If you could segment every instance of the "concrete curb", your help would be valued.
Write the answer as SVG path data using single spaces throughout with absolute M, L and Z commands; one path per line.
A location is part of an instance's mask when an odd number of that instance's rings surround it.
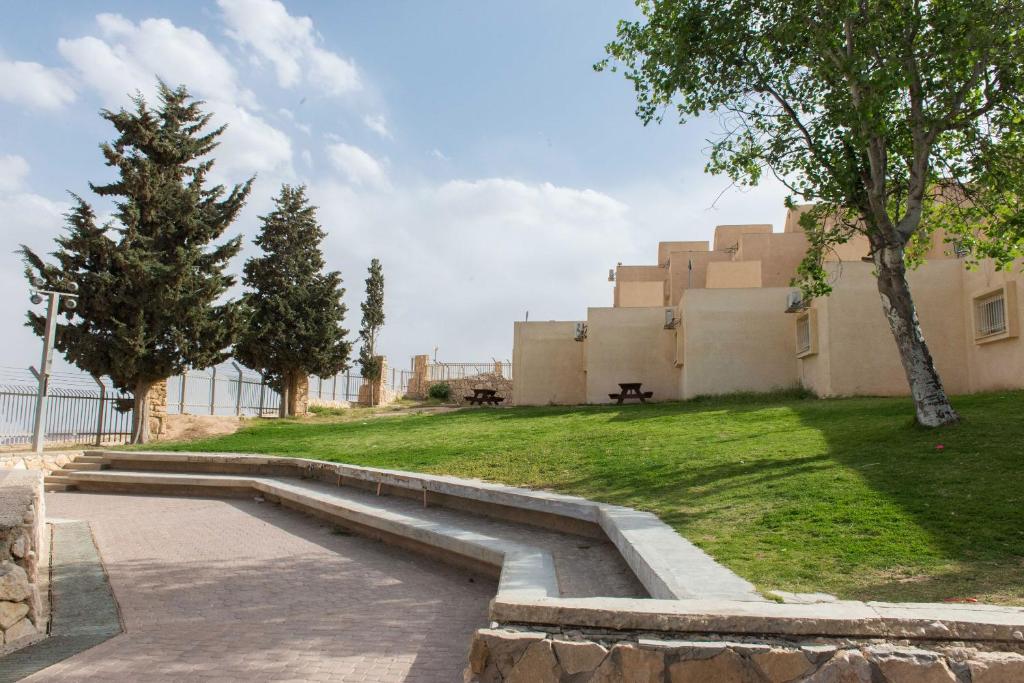
M 52 548 L 52 581 L 53 607 L 49 637 L 15 651 L 0 659 L 0 683 L 16 681 L 102 643 L 123 631 L 118 608 L 92 537 L 88 523 L 77 521 L 52 522 L 53 537 Z
M 112 471 L 76 471 L 65 474 L 69 480 L 81 483 L 115 484 L 119 486 L 142 485 L 165 487 L 200 487 L 214 489 L 246 489 L 291 503 L 296 507 L 318 511 L 340 520 L 419 543 L 498 568 L 500 572 L 498 595 L 512 600 L 560 596 L 553 558 L 547 550 L 515 543 L 458 527 L 418 518 L 397 512 L 373 508 L 274 478 L 239 475 L 194 474 L 153 472 Z
M 300 471 L 329 471 L 343 477 L 417 491 L 426 491 L 473 501 L 573 519 L 599 526 L 652 597 L 663 599 L 722 598 L 738 600 L 763 601 L 753 585 L 718 563 L 654 515 L 625 507 L 603 504 L 578 497 L 520 488 L 476 480 L 350 465 L 310 459 L 228 453 L 204 453 L 144 451 L 87 451 L 87 455 L 99 455 L 114 463 L 128 464 L 142 460 L 184 464 L 201 462 L 250 467 L 269 466 L 294 468 Z

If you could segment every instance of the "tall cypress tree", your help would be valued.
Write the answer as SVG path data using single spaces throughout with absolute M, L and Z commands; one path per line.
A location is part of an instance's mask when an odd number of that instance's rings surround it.
M 134 109 L 100 112 L 119 134 L 113 142 L 100 145 L 107 165 L 117 170 L 118 178 L 109 184 L 89 186 L 98 196 L 114 198 L 114 221 L 98 226 L 94 209 L 80 196 L 67 216 L 68 233 L 56 239 L 55 263 L 48 263 L 22 244 L 27 277 L 39 276 L 51 289 L 78 284 L 78 308 L 66 314 L 57 329 L 56 347 L 72 363 L 94 376 L 109 376 L 116 386 L 134 393 L 132 443 L 145 443 L 149 436 L 149 391 L 152 385 L 190 367 L 207 367 L 224 360 L 242 321 L 238 305 L 222 298 L 235 279 L 224 273 L 227 262 L 240 251 L 240 236 L 215 244 L 236 217 L 250 192 L 252 179 L 227 191 L 222 185 L 206 187 L 206 179 L 215 161 L 210 156 L 224 127 L 206 130 L 211 118 L 181 85 L 174 90 L 159 82 L 159 105 L 152 110 L 141 96 L 133 97 Z M 42 335 L 43 317 L 30 312 L 27 324 Z
M 304 375 L 330 376 L 347 368 L 352 345 L 346 338 L 349 331 L 341 327 L 347 308 L 342 301 L 344 291 L 340 272 L 324 272 L 325 263 L 320 246 L 326 234 L 317 221 L 316 208 L 308 203 L 305 186 L 294 187 L 283 185 L 272 212 L 261 217 L 262 228 L 254 243 L 262 249 L 265 255 L 249 259 L 244 266 L 243 283 L 252 289 L 242 297 L 248 316 L 248 323 L 237 344 L 235 354 L 243 363 L 264 373 L 269 383 L 282 394 L 281 416 L 295 414 L 298 386 Z
M 366 288 L 366 300 L 361 304 L 362 314 L 362 326 L 360 332 L 362 343 L 360 350 L 359 361 L 361 369 L 361 375 L 364 379 L 371 380 L 371 386 L 375 386 L 374 380 L 380 380 L 382 365 L 376 353 L 376 343 L 379 332 L 385 322 L 384 305 L 384 279 L 380 259 L 372 258 L 368 271 L 370 276 L 365 280 Z M 371 405 L 376 403 L 377 397 L 371 393 Z

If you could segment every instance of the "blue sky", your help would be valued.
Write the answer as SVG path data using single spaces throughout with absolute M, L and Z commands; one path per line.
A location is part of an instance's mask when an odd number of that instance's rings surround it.
M 784 190 L 772 183 L 748 192 L 730 191 L 711 206 L 728 181 L 703 175 L 705 141 L 717 130 L 714 116 L 687 123 L 644 127 L 635 116 L 632 88 L 620 75 L 592 71 L 619 18 L 636 16 L 632 3 L 594 0 L 502 3 L 440 2 L 335 3 L 262 0 L 205 0 L 185 2 L 8 2 L 0 30 L 0 213 L 4 245 L 0 252 L 1 317 L 10 326 L 0 351 L 0 365 L 21 367 L 37 361 L 37 341 L 19 325 L 28 301 L 14 250 L 21 241 L 46 251 L 60 230 L 68 190 L 88 195 L 88 184 L 109 177 L 96 147 L 112 133 L 96 112 L 126 104 L 129 91 L 152 92 L 156 75 L 188 85 L 229 128 L 218 154 L 217 179 L 232 183 L 257 174 L 253 198 L 232 232 L 251 238 L 281 183 L 306 183 L 329 236 L 324 247 L 330 268 L 341 270 L 348 288 L 349 328 L 358 329 L 358 306 L 370 257 L 384 261 L 388 318 L 382 344 L 393 365 L 405 367 L 411 354 L 437 352 L 442 360 L 471 361 L 511 357 L 512 324 L 529 310 L 531 319 L 583 319 L 588 306 L 605 306 L 612 300 L 606 270 L 617 262 L 654 262 L 659 239 L 707 239 L 717 223 L 782 222 Z

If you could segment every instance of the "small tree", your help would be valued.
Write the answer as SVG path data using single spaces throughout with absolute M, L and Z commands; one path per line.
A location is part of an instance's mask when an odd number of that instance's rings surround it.
M 117 170 L 118 178 L 107 185 L 89 185 L 97 195 L 115 198 L 114 222 L 98 226 L 94 210 L 83 198 L 75 196 L 75 206 L 67 216 L 67 234 L 56 239 L 55 263 L 48 263 L 22 244 L 27 277 L 39 276 L 51 289 L 78 284 L 78 306 L 57 328 L 56 347 L 72 363 L 94 376 L 109 376 L 116 386 L 134 393 L 132 443 L 145 443 L 149 437 L 149 389 L 156 383 L 190 367 L 206 367 L 224 360 L 242 320 L 236 303 L 221 300 L 235 280 L 224 272 L 226 264 L 240 249 L 239 237 L 214 245 L 233 222 L 251 190 L 251 180 L 226 192 L 223 186 L 206 187 L 206 177 L 214 163 L 210 155 L 225 127 L 205 131 L 210 118 L 182 85 L 174 90 L 159 82 L 159 106 L 152 111 L 141 96 L 135 96 L 133 111 L 100 112 L 119 132 L 116 141 L 100 146 L 107 165 Z M 41 335 L 45 319 L 30 311 L 27 325 Z
M 326 272 L 321 246 L 326 234 L 317 221 L 316 208 L 309 203 L 304 186 L 295 187 L 283 185 L 272 212 L 260 218 L 262 223 L 260 233 L 254 241 L 265 255 L 249 259 L 245 264 L 243 282 L 251 289 L 242 299 L 249 319 L 235 350 L 236 357 L 250 367 L 260 370 L 282 397 L 280 414 L 284 416 L 296 414 L 298 386 L 306 375 L 330 376 L 346 369 L 352 345 L 346 338 L 349 331 L 341 327 L 347 308 L 342 300 L 344 293 L 341 275 L 338 271 Z
M 806 0 L 738 0 L 729 3 L 704 0 L 638 0 L 646 21 L 619 23 L 617 40 L 606 47 L 610 57 L 623 65 L 638 94 L 638 115 L 645 123 L 661 120 L 665 109 L 674 106 L 680 120 L 710 111 L 721 113 L 724 133 L 712 143 L 708 172 L 727 174 L 739 184 L 756 184 L 766 169 L 787 185 L 794 196 L 818 205 L 801 219 L 811 246 L 796 281 L 810 297 L 830 292 L 822 262 L 827 251 L 858 233 L 868 237 L 882 305 L 902 360 L 920 424 L 933 427 L 957 421 L 920 328 L 905 271 L 915 257 L 907 253 L 931 231 L 925 214 L 945 214 L 949 238 L 1004 266 L 1021 255 L 1024 166 L 1023 62 L 1020 45 L 1024 21 L 1024 4 L 1003 0 L 868 0 L 829 2 Z
M 371 383 L 371 406 L 377 403 L 376 387 L 382 371 L 381 361 L 376 352 L 376 343 L 378 334 L 385 321 L 384 306 L 384 281 L 381 264 L 378 258 L 372 258 L 368 271 L 370 276 L 365 280 L 366 288 L 366 300 L 361 304 L 362 314 L 362 326 L 360 330 L 361 345 L 359 359 L 362 377 Z

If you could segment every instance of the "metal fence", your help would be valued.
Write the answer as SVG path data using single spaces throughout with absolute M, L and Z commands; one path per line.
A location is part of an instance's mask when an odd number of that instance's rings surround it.
M 486 374 L 495 374 L 508 378 L 512 377 L 512 363 L 508 361 L 492 361 L 488 362 L 462 362 L 456 363 L 430 362 L 427 367 L 427 377 L 429 381 L 442 381 L 466 378 Z
M 203 370 L 190 370 L 180 375 L 168 379 L 168 414 L 262 416 L 277 415 L 280 404 L 280 395 L 266 384 L 260 374 L 232 362 Z
M 97 383 L 91 388 L 81 383 L 70 382 L 62 386 L 60 377 L 53 377 L 48 391 L 46 421 L 44 427 L 44 442 L 48 444 L 92 443 L 96 445 L 127 442 L 130 438 L 132 419 L 132 395 L 118 390 L 106 383 Z M 0 446 L 19 446 L 31 444 L 38 387 L 30 377 L 0 384 Z
M 351 370 L 329 377 L 309 376 L 309 398 L 326 402 L 345 401 L 353 403 L 359 401 L 359 387 L 365 382 L 358 371 Z M 407 391 L 414 372 L 408 370 L 401 370 L 397 368 L 389 368 L 383 378 L 385 385 L 400 395 Z

